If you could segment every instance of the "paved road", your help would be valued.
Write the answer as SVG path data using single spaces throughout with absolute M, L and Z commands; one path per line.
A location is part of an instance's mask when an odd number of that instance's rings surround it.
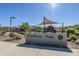
M 74 55 L 79 55 L 79 50 L 77 49 L 70 49 L 62 48 L 48 47 L 42 46 L 28 45 L 24 45 L 18 46 L 18 43 L 14 43 L 4 42 L 0 42 L 0 56 L 55 56 L 53 55 L 57 56 L 55 55 L 62 56 L 74 56 L 72 55 L 76 56 Z M 71 51 L 66 51 L 69 50 Z M 39 50 L 39 48 L 40 48 L 40 49 Z

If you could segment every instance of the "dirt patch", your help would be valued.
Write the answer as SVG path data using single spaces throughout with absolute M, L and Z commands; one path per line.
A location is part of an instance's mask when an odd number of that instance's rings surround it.
M 79 45 L 76 44 L 72 42 L 67 42 L 68 47 L 70 48 L 79 49 Z

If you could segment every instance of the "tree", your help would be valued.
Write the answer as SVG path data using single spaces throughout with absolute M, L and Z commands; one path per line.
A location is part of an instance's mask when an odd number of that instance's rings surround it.
M 77 25 L 76 24 L 75 29 L 79 31 L 79 25 Z
M 43 31 L 43 28 L 39 26 L 36 26 L 35 30 L 36 28 L 36 31 L 40 32 Z
M 37 32 L 42 32 L 43 30 L 43 28 L 39 26 L 31 26 L 32 31 Z
M 22 23 L 22 25 L 18 26 L 25 31 L 30 31 L 30 26 L 26 21 L 26 23 Z

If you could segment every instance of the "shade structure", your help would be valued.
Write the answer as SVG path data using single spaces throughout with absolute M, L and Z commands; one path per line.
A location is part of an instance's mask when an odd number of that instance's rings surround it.
M 47 19 L 47 17 L 46 19 L 44 15 L 43 22 L 38 25 L 43 25 L 44 27 L 44 33 L 45 31 L 45 25 L 50 24 L 61 24 L 59 22 L 55 22 Z
M 44 25 L 49 24 L 58 24 L 60 22 L 57 22 L 51 21 L 46 18 L 44 18 L 44 21 L 38 25 L 43 25 L 46 24 Z

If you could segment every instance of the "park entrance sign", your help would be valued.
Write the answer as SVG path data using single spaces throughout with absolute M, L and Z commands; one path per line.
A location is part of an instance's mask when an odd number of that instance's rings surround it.
M 41 45 L 55 45 L 55 46 L 64 46 L 64 47 L 67 47 L 67 39 L 66 38 L 67 38 L 67 36 L 65 32 L 56 32 L 56 30 L 54 28 L 48 28 L 49 30 L 46 31 L 45 27 L 46 28 L 45 25 L 48 25 L 48 24 L 61 24 L 61 23 L 58 22 L 51 21 L 44 17 L 43 22 L 38 25 L 43 25 L 44 26 L 44 29 L 43 32 L 31 32 L 30 33 L 28 32 L 28 33 L 27 32 L 25 37 L 26 37 L 26 43 L 30 43 L 30 44 L 41 44 Z M 64 25 L 62 22 L 62 30 Z M 52 31 L 49 31 L 52 30 Z M 62 31 L 63 31 L 63 30 Z
M 26 37 L 25 35 L 26 39 L 26 43 L 33 44 L 37 44 L 50 45 L 62 46 L 67 47 L 67 38 L 66 40 L 67 36 L 66 33 L 50 33 L 46 32 L 48 33 L 38 32 L 34 32 L 32 33 L 26 33 Z

